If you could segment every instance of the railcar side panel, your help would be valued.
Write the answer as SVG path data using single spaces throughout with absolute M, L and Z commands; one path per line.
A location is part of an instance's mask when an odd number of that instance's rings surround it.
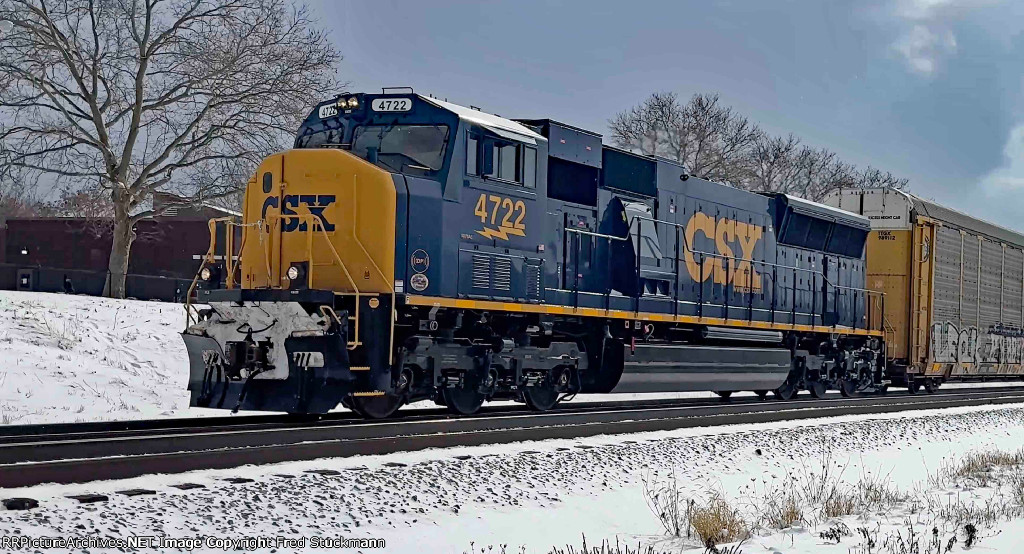
M 892 329 L 887 355 L 894 364 L 905 367 L 907 375 L 933 378 L 1024 377 L 1024 235 L 996 226 L 899 191 L 887 189 L 839 190 L 829 195 L 825 203 L 867 216 L 873 225 L 867 252 L 869 287 L 886 293 L 886 318 Z

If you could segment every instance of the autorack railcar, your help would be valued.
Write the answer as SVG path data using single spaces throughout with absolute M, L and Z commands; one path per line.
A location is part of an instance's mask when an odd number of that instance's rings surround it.
M 242 222 L 214 222 L 242 228 L 242 244 L 213 245 L 200 273 L 206 283 L 198 297 L 207 307 L 195 313 L 183 335 L 190 357 L 191 405 L 233 409 L 323 413 L 341 402 L 369 417 L 387 417 L 405 402 L 429 398 L 460 414 L 473 413 L 488 399 L 514 399 L 544 411 L 568 395 L 585 392 L 715 391 L 724 397 L 742 389 L 789 399 L 803 388 L 820 397 L 831 387 L 849 395 L 885 387 L 883 296 L 865 288 L 864 246 L 871 225 L 866 217 L 781 194 L 754 194 L 692 177 L 680 164 L 603 145 L 601 135 L 548 119 L 512 120 L 406 90 L 386 90 L 379 94 L 345 94 L 315 107 L 300 129 L 293 149 L 267 157 L 247 185 Z
M 824 202 L 868 217 L 872 226 L 867 245 L 868 287 L 885 292 L 887 301 L 885 317 L 892 329 L 888 342 L 891 378 L 915 393 L 923 387 L 930 392 L 947 380 L 1024 378 L 1024 235 L 976 218 L 906 192 L 884 188 L 835 190 Z

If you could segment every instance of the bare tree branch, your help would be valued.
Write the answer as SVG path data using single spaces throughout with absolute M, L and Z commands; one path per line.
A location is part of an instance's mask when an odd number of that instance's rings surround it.
M 780 192 L 817 200 L 839 187 L 867 187 L 884 186 L 906 189 L 908 181 L 870 167 L 860 170 L 840 160 L 834 152 L 803 145 L 798 137 L 791 134 L 784 137 L 771 136 L 730 107 L 722 106 L 717 94 L 696 94 L 684 105 L 674 93 L 653 93 L 639 104 L 614 116 L 609 122 L 612 138 L 616 145 L 643 154 L 660 156 L 682 163 L 690 173 L 702 178 L 750 190 Z
M 114 222 L 114 239 L 109 264 L 112 295 L 121 295 L 135 222 L 158 214 L 148 206 L 153 193 L 169 188 L 192 198 L 235 197 L 260 159 L 290 145 L 292 132 L 313 104 L 341 87 L 335 76 L 339 55 L 305 9 L 291 0 L 0 0 L 0 18 L 9 29 L 0 34 L 0 157 L 13 170 L 46 175 L 67 191 L 62 198 L 82 199 L 74 194 L 101 193 L 108 203 Z

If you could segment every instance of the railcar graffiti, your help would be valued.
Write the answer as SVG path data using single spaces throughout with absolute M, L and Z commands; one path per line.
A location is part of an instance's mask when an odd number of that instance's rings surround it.
M 1001 326 L 993 326 L 983 333 L 975 326 L 962 327 L 951 321 L 933 323 L 931 330 L 931 356 L 934 363 L 977 363 L 1000 364 L 1021 364 L 1024 360 L 1024 334 L 1020 329 Z

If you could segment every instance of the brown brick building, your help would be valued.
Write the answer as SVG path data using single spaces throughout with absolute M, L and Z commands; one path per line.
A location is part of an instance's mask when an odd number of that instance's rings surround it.
M 77 293 L 101 295 L 106 279 L 108 258 L 111 245 L 111 222 L 106 219 L 58 218 L 7 218 L 0 221 L 0 289 L 57 292 L 70 288 Z M 167 208 L 163 216 L 136 223 L 136 237 L 131 251 L 127 287 L 129 296 L 143 299 L 182 300 L 209 245 L 208 219 L 238 214 L 218 207 L 210 206 L 195 207 L 187 205 L 161 206 L 164 202 L 175 203 L 176 197 L 164 195 L 155 199 L 155 205 Z

